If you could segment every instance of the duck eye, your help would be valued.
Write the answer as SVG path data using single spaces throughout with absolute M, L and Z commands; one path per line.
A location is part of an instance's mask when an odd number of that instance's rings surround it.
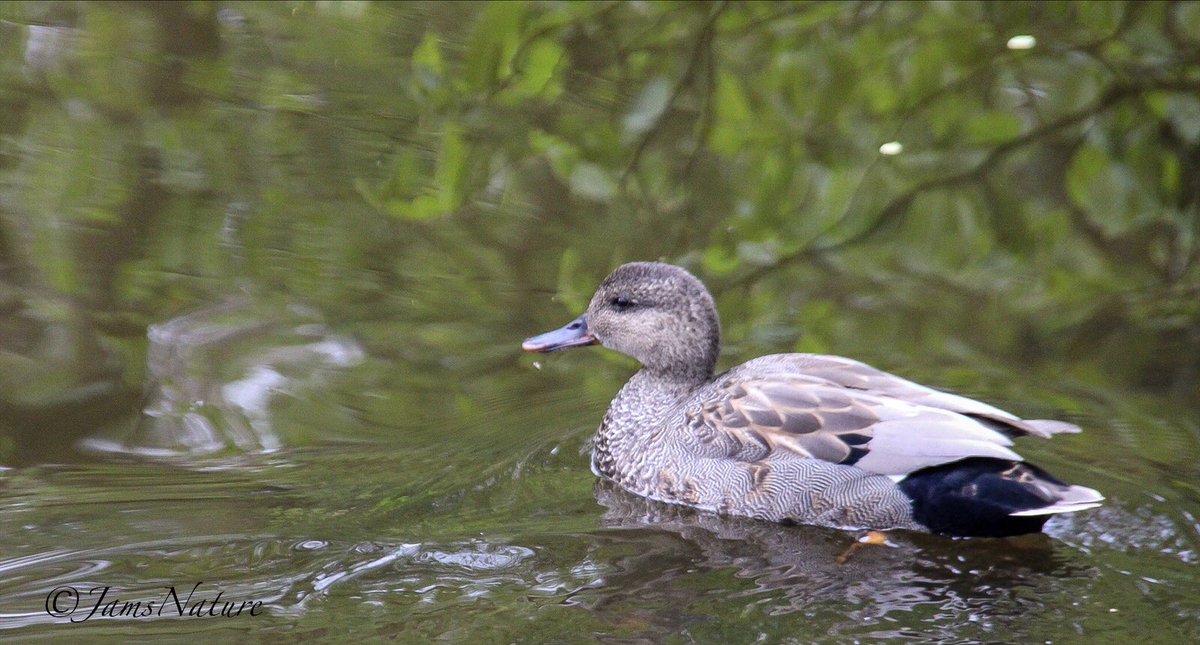
M 624 296 L 618 296 L 611 299 L 610 304 L 617 309 L 622 311 L 630 308 L 634 306 L 634 302 L 630 299 Z

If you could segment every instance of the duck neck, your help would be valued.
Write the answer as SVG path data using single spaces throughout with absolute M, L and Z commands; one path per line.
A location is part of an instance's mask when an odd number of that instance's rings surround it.
M 666 393 L 679 391 L 685 393 L 692 391 L 711 380 L 714 373 L 712 362 L 706 360 L 699 364 L 687 362 L 665 366 L 645 365 L 630 379 L 629 384 L 638 383 L 638 387 L 650 390 L 660 390 Z
M 635 428 L 653 429 L 656 424 L 652 421 L 664 418 L 671 409 L 698 388 L 712 380 L 714 359 L 706 356 L 701 360 L 690 360 L 674 361 L 665 365 L 646 364 L 630 378 L 610 404 L 609 413 L 605 420 L 605 425 L 626 423 Z
M 715 319 L 700 328 L 706 330 L 681 337 L 678 342 L 660 344 L 640 355 L 633 354 L 644 367 L 633 377 L 648 382 L 654 382 L 656 387 L 674 388 L 681 387 L 689 387 L 693 389 L 712 379 L 720 349 L 719 333 L 706 331 L 716 325 Z
M 612 401 L 595 438 L 592 462 L 594 473 L 619 481 L 653 448 L 653 438 L 670 411 L 695 390 L 707 381 L 711 375 L 691 375 L 685 379 L 677 370 L 663 373 L 644 367 L 630 379 Z
M 627 396 L 640 398 L 640 405 L 645 406 L 657 405 L 665 407 L 673 406 L 681 399 L 712 379 L 713 372 L 711 368 L 680 369 L 676 367 L 668 369 L 656 369 L 645 366 L 634 374 L 618 394 L 617 399 Z

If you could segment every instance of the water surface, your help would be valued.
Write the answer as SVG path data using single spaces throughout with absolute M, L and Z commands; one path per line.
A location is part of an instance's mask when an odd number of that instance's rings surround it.
M 137 6 L 45 4 L 0 8 L 0 224 L 0 640 L 41 641 L 438 640 L 456 642 L 1200 642 L 1200 441 L 1194 263 L 1186 259 L 1195 209 L 1178 165 L 1154 160 L 1163 175 L 1139 171 L 1139 144 L 1167 154 L 1148 134 L 1188 138 L 1197 110 L 1178 83 L 1149 88 L 1128 119 L 1099 88 L 1114 65 L 1175 64 L 1158 25 L 1196 19 L 1188 10 L 1154 5 L 1121 21 L 1120 3 L 993 12 L 986 5 L 562 4 L 417 5 L 353 3 Z M 895 531 L 890 546 L 857 547 L 854 533 L 726 518 L 645 502 L 597 481 L 588 469 L 588 442 L 609 401 L 637 366 L 600 348 L 537 357 L 520 354 L 519 341 L 576 317 L 599 279 L 622 261 L 659 258 L 686 264 L 715 289 L 727 342 L 721 367 L 779 350 L 834 352 L 1034 418 L 1060 418 L 1084 427 L 1083 434 L 1022 442 L 1021 453 L 1060 477 L 1104 492 L 1103 508 L 1051 519 L 1043 536 L 961 540 Z M 1021 58 L 1003 43 L 1033 26 L 1059 46 Z M 893 164 L 877 151 L 895 136 L 909 144 Z M 998 150 L 978 178 L 954 174 Z M 944 184 L 904 199 L 927 176 Z

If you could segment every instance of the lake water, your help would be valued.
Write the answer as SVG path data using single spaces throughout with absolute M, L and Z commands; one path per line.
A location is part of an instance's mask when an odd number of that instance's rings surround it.
M 1110 498 L 1103 509 L 1052 519 L 1045 535 L 1005 540 L 954 540 L 898 532 L 893 546 L 850 550 L 856 536 L 835 530 L 769 525 L 656 506 L 594 482 L 583 450 L 608 400 L 629 371 L 624 365 L 607 365 L 597 350 L 542 359 L 541 370 L 517 348 L 528 327 L 498 325 L 470 332 L 496 341 L 486 354 L 469 343 L 435 365 L 362 355 L 351 367 L 325 367 L 318 387 L 302 387 L 295 376 L 275 379 L 260 433 L 274 450 L 212 456 L 162 455 L 93 439 L 87 456 L 4 470 L 0 518 L 0 629 L 22 639 L 105 636 L 184 640 L 271 634 L 289 637 L 511 641 L 813 641 L 900 640 L 1056 642 L 1138 638 L 1152 632 L 1157 642 L 1189 642 L 1200 633 L 1196 587 L 1198 508 L 1194 474 L 1197 438 L 1169 424 L 1174 412 L 1163 400 L 1110 400 L 1086 391 L 1043 390 L 1051 406 L 1071 401 L 1089 412 L 1067 417 L 1087 428 L 1083 435 L 1025 442 L 1024 453 L 1066 479 L 1096 487 Z M 201 596 L 264 603 L 260 616 L 168 618 L 176 605 L 152 619 L 56 618 L 45 611 L 48 593 L 70 587 L 80 593 L 80 613 L 95 606 L 103 587 L 111 588 L 106 601 L 160 601 L 171 587 L 181 595 L 199 583 Z M 1154 439 L 1179 467 L 1142 458 L 1141 427 L 1157 423 Z M 938 367 L 906 365 L 904 373 L 943 383 Z M 999 400 L 1017 409 L 1033 404 Z
M 697 251 L 727 231 L 723 222 L 669 211 L 632 215 L 640 188 L 597 202 L 619 184 L 577 168 L 568 196 L 493 185 L 540 185 L 549 169 L 515 161 L 462 210 L 440 219 L 416 211 L 432 203 L 458 207 L 458 195 L 414 188 L 398 215 L 369 204 L 409 145 L 426 153 L 410 169 L 446 180 L 448 152 L 471 137 L 407 141 L 420 119 L 387 101 L 418 101 L 392 86 L 415 46 L 433 76 L 437 64 L 420 34 L 430 24 L 452 32 L 460 10 L 388 9 L 386 19 L 320 15 L 297 3 L 291 13 L 263 5 L 221 10 L 221 51 L 237 74 L 218 82 L 193 69 L 192 93 L 147 108 L 121 102 L 121 74 L 146 75 L 180 51 L 137 58 L 139 10 L 128 23 L 88 13 L 88 31 L 45 31 L 76 16 L 9 16 L 2 26 L 4 99 L 25 121 L 5 123 L 4 248 L 19 250 L 29 271 L 3 272 L 5 390 L 0 479 L 0 640 L 206 642 L 261 640 L 513 642 L 1111 642 L 1190 643 L 1200 641 L 1200 432 L 1193 393 L 1122 382 L 1118 347 L 1096 352 L 992 352 L 992 339 L 1013 336 L 1004 314 L 951 281 L 916 282 L 908 264 L 857 277 L 853 268 L 889 244 L 815 262 L 748 286 L 702 262 Z M 596 281 L 622 260 L 661 258 L 687 262 L 716 287 L 728 343 L 721 367 L 769 352 L 819 349 L 857 358 L 914 380 L 984 400 L 1027 417 L 1060 418 L 1083 426 L 1083 434 L 1021 442 L 1020 453 L 1065 480 L 1096 488 L 1109 498 L 1101 509 L 1052 518 L 1044 535 L 966 541 L 895 531 L 888 546 L 857 546 L 855 533 L 719 517 L 651 503 L 597 482 L 588 467 L 588 442 L 608 403 L 636 366 L 598 347 L 545 357 L 521 354 L 520 340 L 573 319 Z M 42 63 L 28 50 L 34 40 L 51 48 L 83 47 L 82 63 Z M 635 118 L 649 88 L 612 88 L 608 101 Z M 115 50 L 112 75 L 83 88 L 69 66 L 102 67 Z M 464 115 L 465 131 L 483 137 L 492 125 L 483 113 Z M 160 155 L 154 180 L 144 181 L 146 147 Z M 409 44 L 363 52 L 354 39 Z M 245 96 L 272 82 L 275 102 Z M 501 146 L 469 157 L 496 159 Z

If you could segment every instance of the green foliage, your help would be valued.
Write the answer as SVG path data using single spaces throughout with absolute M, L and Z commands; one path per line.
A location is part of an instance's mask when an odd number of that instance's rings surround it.
M 984 354 L 1097 364 L 1113 379 L 1195 392 L 1200 265 L 1200 99 L 1195 36 L 1200 13 L 1191 3 L 495 3 L 311 3 L 126 7 L 106 4 L 9 6 L 3 28 L 29 44 L 54 34 L 58 46 L 27 60 L 7 37 L 0 69 L 5 186 L 3 256 L 31 287 L 133 320 L 154 321 L 239 286 L 301 297 L 344 321 L 400 318 L 422 348 L 455 354 L 464 337 L 425 330 L 456 309 L 474 321 L 526 327 L 504 312 L 518 310 L 529 320 L 566 320 L 586 304 L 588 287 L 616 263 L 635 258 L 671 258 L 700 271 L 734 306 L 728 340 L 753 350 L 835 348 L 849 339 L 923 352 L 966 346 Z M 847 295 L 911 316 L 912 339 L 875 319 L 825 324 L 853 307 Z M 517 288 L 554 290 L 562 304 L 523 308 Z M 441 289 L 422 289 L 420 276 L 459 276 Z M 1019 34 L 1033 37 L 1031 50 L 1006 48 Z M 790 298 L 783 317 L 767 303 Z M 769 331 L 803 325 L 801 335 Z M 974 332 L 981 323 L 1005 333 Z

